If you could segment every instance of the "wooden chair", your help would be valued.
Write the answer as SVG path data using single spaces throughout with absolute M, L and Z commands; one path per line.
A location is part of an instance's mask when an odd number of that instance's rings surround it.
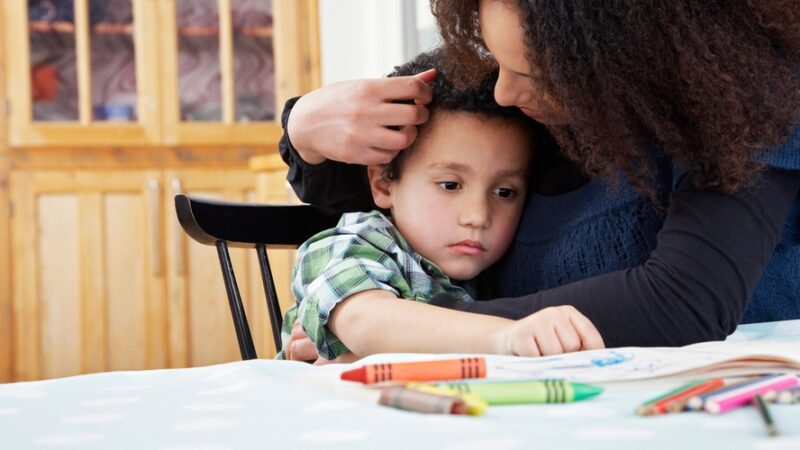
M 282 316 L 267 255 L 267 248 L 295 248 L 316 233 L 334 226 L 340 217 L 340 213 L 308 205 L 266 205 L 219 201 L 188 196 L 181 194 L 175 196 L 175 205 L 179 222 L 188 235 L 199 243 L 216 247 L 242 359 L 253 359 L 257 357 L 228 250 L 228 246 L 254 248 L 257 253 L 276 350 L 281 348 L 281 338 Z

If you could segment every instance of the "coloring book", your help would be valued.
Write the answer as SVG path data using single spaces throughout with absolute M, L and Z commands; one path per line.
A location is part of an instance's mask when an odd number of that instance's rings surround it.
M 498 379 L 532 379 L 559 378 L 590 383 L 640 380 L 673 377 L 719 377 L 791 372 L 800 373 L 800 342 L 770 341 L 761 340 L 740 342 L 720 341 L 699 343 L 683 347 L 626 347 L 588 351 L 536 358 L 505 358 L 495 359 L 488 369 L 487 378 Z

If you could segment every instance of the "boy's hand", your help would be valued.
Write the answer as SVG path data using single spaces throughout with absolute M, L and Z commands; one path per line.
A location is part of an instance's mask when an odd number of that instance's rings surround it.
M 584 350 L 605 348 L 602 337 L 592 323 L 582 314 L 572 306 L 559 306 L 544 309 L 504 327 L 500 328 L 494 337 L 496 352 L 500 354 L 509 354 L 519 356 L 544 356 Z
M 286 359 L 298 361 L 314 361 L 314 365 L 322 365 L 334 363 L 350 363 L 359 359 L 357 356 L 350 352 L 341 355 L 335 359 L 331 360 L 327 360 L 319 356 L 315 345 L 307 336 L 303 330 L 299 320 L 296 320 L 293 325 L 290 337 L 287 344 Z
M 402 150 L 408 147 L 417 138 L 417 126 L 428 120 L 429 112 L 426 106 L 432 99 L 432 91 L 428 83 L 435 79 L 436 73 L 433 69 L 413 76 L 346 81 L 322 87 L 301 97 L 292 110 L 287 124 L 286 131 L 293 145 L 303 160 L 310 164 L 320 164 L 328 159 L 353 164 L 372 165 L 387 164 Z
M 303 330 L 300 321 L 296 320 L 293 325 L 289 340 L 286 346 L 286 350 L 285 355 L 288 360 L 303 361 L 313 361 L 319 358 L 315 345 L 307 336 Z

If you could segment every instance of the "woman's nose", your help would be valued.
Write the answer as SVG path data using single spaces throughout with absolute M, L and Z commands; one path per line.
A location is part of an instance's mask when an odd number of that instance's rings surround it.
M 498 77 L 494 90 L 495 101 L 502 106 L 513 106 L 517 104 L 517 97 L 518 95 L 513 83 L 510 75 L 505 72 L 506 71 L 501 70 Z

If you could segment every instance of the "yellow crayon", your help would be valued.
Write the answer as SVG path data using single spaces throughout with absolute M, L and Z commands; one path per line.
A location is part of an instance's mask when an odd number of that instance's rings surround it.
M 467 407 L 468 413 L 470 415 L 483 415 L 488 409 L 488 404 L 480 397 L 474 394 L 458 392 L 457 390 L 444 387 L 439 387 L 427 384 L 410 383 L 405 386 L 408 389 L 445 396 L 457 397 L 463 400 Z

